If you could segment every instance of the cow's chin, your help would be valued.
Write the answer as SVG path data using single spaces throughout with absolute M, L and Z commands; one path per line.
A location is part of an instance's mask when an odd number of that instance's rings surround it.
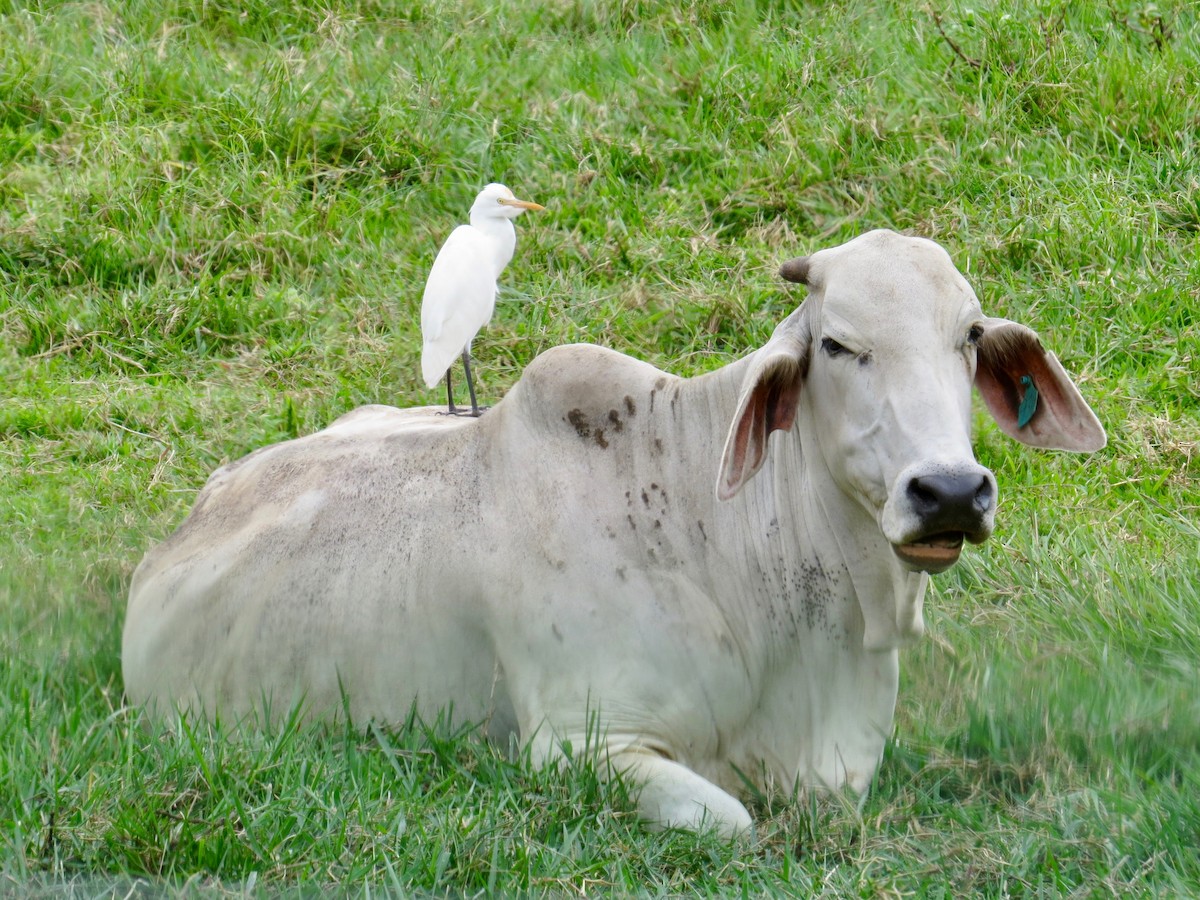
M 892 550 L 905 566 L 915 571 L 924 571 L 932 574 L 944 571 L 953 566 L 959 559 L 966 535 L 962 532 L 947 532 L 926 536 L 904 544 L 892 544 Z

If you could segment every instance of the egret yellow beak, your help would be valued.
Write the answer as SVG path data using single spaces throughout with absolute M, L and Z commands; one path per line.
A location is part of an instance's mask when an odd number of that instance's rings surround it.
M 534 202 L 522 200 L 514 198 L 500 198 L 498 202 L 503 205 L 534 211 L 540 211 L 545 209 L 545 207 Z

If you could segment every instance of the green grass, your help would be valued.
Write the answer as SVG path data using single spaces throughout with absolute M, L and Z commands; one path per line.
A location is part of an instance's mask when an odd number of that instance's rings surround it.
M 1174 896 L 1200 893 L 1200 152 L 1200 18 L 1186 0 L 913 4 L 896 2 L 381 2 L 0 2 L 0 892 L 123 892 L 138 880 L 181 891 L 239 894 L 256 888 L 455 893 L 654 893 Z M 567 341 L 594 340 L 686 375 L 716 368 L 758 345 L 800 298 L 773 275 L 780 261 L 885 225 L 942 241 L 993 313 L 1036 327 L 1076 377 L 1109 431 L 1110 447 L 1090 458 L 1034 452 L 1009 443 L 981 415 L 977 449 L 1002 486 L 999 532 L 930 591 L 927 639 L 904 654 L 896 733 L 865 803 L 759 801 L 757 843 L 730 847 L 704 836 L 642 832 L 620 787 L 603 787 L 585 764 L 552 774 L 439 728 L 333 734 L 290 723 L 269 734 L 233 736 L 210 726 L 148 731 L 123 707 L 118 650 L 128 577 L 145 549 L 178 525 L 210 470 L 263 444 L 318 429 L 357 404 L 437 402 L 418 379 L 420 290 L 436 248 L 485 182 L 499 179 L 550 210 L 524 217 L 496 317 L 475 345 L 483 397 L 494 402 L 539 351 Z

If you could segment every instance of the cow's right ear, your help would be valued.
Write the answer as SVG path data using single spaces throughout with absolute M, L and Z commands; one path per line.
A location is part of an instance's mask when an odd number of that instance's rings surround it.
M 790 430 L 794 422 L 801 389 L 808 366 L 810 333 L 803 305 L 777 327 L 771 339 L 754 354 L 724 446 L 716 491 L 719 500 L 728 500 L 734 497 L 765 462 L 768 436 L 774 430 Z

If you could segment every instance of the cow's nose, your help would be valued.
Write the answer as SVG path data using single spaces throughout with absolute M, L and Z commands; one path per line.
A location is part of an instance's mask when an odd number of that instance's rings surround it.
M 929 532 L 958 530 L 972 531 L 982 517 L 992 510 L 994 502 L 994 489 L 991 480 L 984 474 L 976 472 L 967 474 L 932 474 L 913 477 L 910 481 L 907 490 L 914 509 L 921 518 Z

